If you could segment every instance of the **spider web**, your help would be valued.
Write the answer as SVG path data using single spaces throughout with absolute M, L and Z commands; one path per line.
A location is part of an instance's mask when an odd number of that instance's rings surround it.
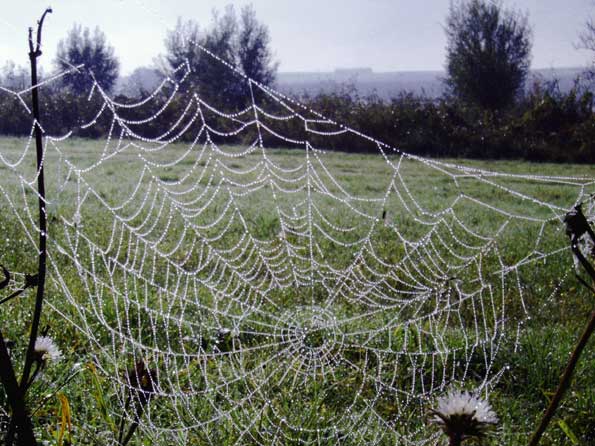
M 139 422 L 144 435 L 169 443 L 242 444 L 426 444 L 438 441 L 423 424 L 428 402 L 455 383 L 487 394 L 507 370 L 504 348 L 516 348 L 515 340 L 530 314 L 555 296 L 565 277 L 549 278 L 552 270 L 569 271 L 570 257 L 561 222 L 567 210 L 593 192 L 594 178 L 504 173 L 407 154 L 340 124 L 271 89 L 245 77 L 239 80 L 247 98 L 246 109 L 229 111 L 215 107 L 186 84 L 187 64 L 176 69 L 181 81 L 166 77 L 154 93 L 135 103 L 118 103 L 93 80 L 88 102 L 94 118 L 64 136 L 45 135 L 44 162 L 50 183 L 48 195 L 50 291 L 64 299 L 46 298 L 47 305 L 82 334 L 98 369 L 112 383 L 114 399 L 111 416 Z M 4 206 L 12 210 L 25 237 L 36 247 L 36 172 L 30 171 L 32 137 L 18 150 L 0 152 L 0 163 L 7 173 L 0 184 Z M 368 144 L 371 154 L 355 158 L 374 171 L 361 186 L 362 172 L 351 172 L 340 154 L 327 150 L 337 137 Z M 134 364 L 141 362 L 154 370 L 151 400 L 138 420 L 130 409 L 129 395 L 135 391 Z M 76 136 L 103 123 L 109 129 L 105 138 L 92 144 Z M 151 126 L 157 121 L 171 123 L 162 134 Z M 22 93 L 3 89 L 25 105 Z M 214 63 L 226 63 L 204 49 Z

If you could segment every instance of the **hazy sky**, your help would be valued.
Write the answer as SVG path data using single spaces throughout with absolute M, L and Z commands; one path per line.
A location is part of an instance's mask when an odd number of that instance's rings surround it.
M 138 66 L 151 64 L 154 57 L 163 51 L 163 40 L 166 30 L 173 28 L 178 16 L 195 19 L 205 27 L 210 22 L 212 9 L 231 3 L 238 9 L 245 4 L 252 3 L 260 20 L 269 26 L 273 49 L 282 71 L 329 71 L 339 67 L 370 67 L 377 71 L 412 70 L 440 70 L 444 67 L 445 41 L 443 27 L 450 0 L 169 0 L 55 0 L 51 5 L 55 11 L 47 18 L 43 32 L 44 52 L 41 62 L 46 69 L 50 68 L 57 44 L 74 22 L 91 27 L 99 26 L 106 34 L 109 42 L 114 46 L 125 75 Z M 528 12 L 534 35 L 532 64 L 534 68 L 545 68 L 584 65 L 590 56 L 588 52 L 577 50 L 574 46 L 587 18 L 595 13 L 595 0 L 504 0 L 504 5 Z M 48 4 L 48 0 L 4 0 L 0 21 L 0 65 L 10 58 L 21 64 L 27 64 L 27 28 L 35 22 Z

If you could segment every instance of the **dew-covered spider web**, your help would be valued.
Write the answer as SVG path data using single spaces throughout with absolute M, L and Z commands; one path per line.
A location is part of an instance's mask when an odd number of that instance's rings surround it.
M 47 308 L 86 341 L 83 350 L 110 386 L 109 414 L 115 421 L 139 422 L 139 433 L 167 444 L 307 444 L 436 444 L 438 436 L 425 425 L 428 403 L 454 385 L 487 394 L 507 372 L 507 352 L 515 351 L 517 338 L 530 315 L 555 299 L 572 263 L 562 220 L 566 212 L 594 191 L 594 178 L 539 175 L 539 165 L 526 174 L 496 172 L 464 162 L 438 160 L 409 155 L 325 117 L 268 87 L 238 75 L 238 87 L 244 92 L 245 108 L 230 110 L 207 101 L 187 81 L 188 65 L 182 65 L 153 92 L 137 102 L 115 100 L 92 80 L 81 124 L 65 135 L 44 134 L 45 165 L 48 181 L 49 259 Z M 18 228 L 33 249 L 37 244 L 36 172 L 32 170 L 35 141 L 18 139 L 0 151 L 2 206 L 14 214 Z M 366 146 L 368 154 L 349 154 L 327 149 L 351 142 Z M 138 418 L 129 399 L 139 396 L 139 384 L 149 399 Z M 24 92 L 4 91 L 23 104 L 23 114 L 29 117 Z M 146 376 L 135 376 L 139 362 L 153 371 Z M 117 441 L 114 433 L 104 439 L 106 443 Z M 96 139 L 80 139 L 96 130 Z M 215 64 L 225 63 L 205 51 Z M 79 76 L 90 76 L 79 66 Z

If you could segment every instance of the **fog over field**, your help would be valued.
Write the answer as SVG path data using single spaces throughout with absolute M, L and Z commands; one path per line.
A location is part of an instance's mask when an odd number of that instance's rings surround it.
M 444 85 L 443 80 L 446 74 L 442 71 L 403 71 L 377 72 L 367 67 L 362 68 L 345 68 L 332 71 L 302 72 L 279 72 L 277 76 L 276 89 L 291 96 L 314 95 L 321 93 L 344 92 L 356 93 L 360 96 L 364 97 L 375 94 L 381 98 L 387 100 L 407 92 L 432 98 L 440 97 L 444 92 Z M 146 67 L 136 68 L 131 75 L 122 77 L 119 81 L 116 91 L 129 94 L 136 94 L 142 89 L 149 91 L 156 87 L 161 81 L 161 77 L 153 69 Z M 539 69 L 532 70 L 526 85 L 529 89 L 537 80 L 548 82 L 558 79 L 560 92 L 567 92 L 584 69 L 577 67 L 563 68 Z
M 359 69 L 338 69 L 333 72 L 295 72 L 279 73 L 277 80 L 277 86 L 283 92 L 300 95 L 305 92 L 311 95 L 321 92 L 334 92 L 352 88 L 361 96 L 376 94 L 383 99 L 388 99 L 395 97 L 404 92 L 408 92 L 433 98 L 441 96 L 444 92 L 444 83 L 445 73 L 441 71 L 411 71 L 375 72 L 369 68 Z M 527 87 L 531 86 L 534 80 L 552 81 L 556 78 L 559 82 L 560 90 L 564 92 L 571 88 L 575 79 L 580 75 L 583 69 L 579 68 L 557 68 L 555 69 L 543 69 L 533 70 L 527 83 Z

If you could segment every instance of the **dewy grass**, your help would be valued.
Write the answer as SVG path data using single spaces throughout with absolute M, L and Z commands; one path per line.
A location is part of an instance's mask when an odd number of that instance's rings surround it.
M 514 177 L 491 177 L 492 186 L 462 175 L 457 186 L 438 171 L 404 158 L 398 179 L 402 200 L 392 194 L 378 214 L 377 228 L 368 247 L 389 263 L 410 255 L 400 274 L 433 277 L 438 261 L 458 267 L 456 275 L 444 279 L 419 306 L 411 306 L 403 295 L 399 304 L 369 290 L 369 302 L 346 298 L 333 304 L 333 314 L 317 309 L 324 303 L 327 291 L 322 285 L 271 290 L 266 299 L 245 292 L 238 277 L 230 279 L 229 289 L 237 289 L 238 299 L 221 299 L 213 289 L 197 289 L 195 303 L 176 299 L 176 293 L 165 294 L 164 289 L 184 289 L 185 284 L 168 282 L 165 262 L 152 263 L 141 272 L 152 281 L 142 285 L 117 264 L 137 268 L 132 259 L 140 244 L 115 222 L 100 201 L 119 208 L 133 226 L 151 225 L 154 233 L 168 232 L 169 238 L 158 242 L 161 252 L 171 252 L 185 232 L 181 221 L 155 218 L 176 210 L 151 191 L 151 182 L 145 176 L 137 193 L 149 195 L 146 207 L 136 216 L 134 206 L 118 197 L 131 197 L 144 170 L 133 147 L 119 154 L 117 162 L 106 161 L 84 177 L 98 196 L 88 195 L 78 210 L 77 179 L 70 171 L 56 169 L 60 161 L 48 150 L 49 233 L 54 241 L 78 247 L 84 261 L 95 255 L 94 277 L 111 277 L 111 285 L 90 278 L 82 280 L 72 259 L 52 247 L 47 300 L 50 310 L 43 316 L 65 358 L 90 364 L 63 390 L 72 407 L 73 441 L 105 444 L 127 434 L 131 426 L 141 417 L 130 444 L 261 444 L 276 438 L 287 444 L 394 444 L 399 435 L 427 445 L 428 429 L 424 422 L 427 390 L 454 375 L 478 385 L 495 370 L 503 371 L 491 384 L 490 404 L 501 420 L 497 439 L 486 439 L 494 445 L 520 445 L 525 443 L 556 384 L 556 379 L 591 300 L 588 294 L 572 280 L 570 254 L 537 259 L 519 268 L 512 284 L 498 282 L 481 290 L 492 305 L 480 307 L 472 299 L 458 300 L 459 290 L 470 293 L 485 272 L 499 270 L 530 252 L 538 237 L 545 252 L 559 246 L 564 229 L 551 222 L 542 227 L 521 221 L 503 226 L 504 218 L 462 199 L 441 224 L 444 245 L 454 247 L 446 259 L 440 250 L 418 253 L 405 249 L 394 228 L 413 242 L 424 236 L 423 215 L 415 206 L 437 212 L 463 192 L 474 199 L 492 202 L 510 213 L 525 214 L 529 211 L 498 187 L 507 185 L 563 207 L 575 204 L 577 185 L 539 185 Z M 264 189 L 233 200 L 245 221 L 223 220 L 200 230 L 219 251 L 230 250 L 243 239 L 245 224 L 256 241 L 272 252 L 279 247 L 288 247 L 296 268 L 303 268 L 310 253 L 304 246 L 301 223 L 282 226 L 273 202 L 286 214 L 303 213 L 307 190 L 288 195 Z M 314 164 L 329 192 L 374 199 L 387 188 L 393 171 L 380 156 L 328 153 L 323 160 L 345 191 L 332 183 L 316 159 Z M 595 385 L 595 355 L 588 349 L 569 398 L 557 416 L 586 445 L 595 438 L 593 413 L 588 409 Z M 515 173 L 595 178 L 595 167 L 588 166 L 449 160 L 455 164 Z M 15 271 L 32 272 L 36 265 L 16 254 L 16 246 L 33 246 L 26 234 L 27 224 L 8 211 L 1 217 L 3 262 Z M 333 221 L 321 222 L 320 230 L 333 231 L 331 223 L 352 228 L 342 239 L 355 244 L 370 224 L 360 224 L 351 210 L 319 193 L 311 201 Z M 154 167 L 153 176 L 169 185 L 182 180 L 190 168 L 201 186 L 216 185 L 221 178 L 206 155 L 190 163 L 180 163 L 164 168 Z M 158 376 L 150 397 L 135 406 L 143 418 L 130 411 L 123 428 L 119 425 L 126 402 L 141 385 L 120 386 L 141 360 Z M 455 217 L 481 238 L 502 231 L 497 243 L 500 256 L 488 255 L 469 265 L 460 260 L 475 248 L 456 244 L 466 233 Z M 90 167 L 104 148 L 102 142 L 70 139 L 61 147 L 80 168 Z M 332 244 L 320 236 L 318 246 L 334 269 L 341 269 L 353 264 L 354 248 Z M 3 308 L 10 323 L 8 337 L 14 341 L 26 327 L 26 311 L 15 300 Z M 258 165 L 258 154 L 219 161 L 229 180 Z M 35 195 L 24 195 L 18 180 L 8 173 L 1 178 L 3 208 L 11 209 L 6 196 L 34 201 Z M 276 165 L 289 170 L 303 162 L 303 152 L 279 149 L 266 152 Z M 99 246 L 117 244 L 118 248 L 106 263 L 76 235 L 75 226 L 94 236 Z M 211 254 L 192 256 L 190 246 L 184 245 L 171 256 L 189 272 L 199 268 Z M 390 267 L 364 257 L 352 273 L 370 280 L 373 271 L 388 275 Z M 44 428 L 43 440 L 52 441 L 57 412 L 48 408 L 36 422 Z M 14 160 L 24 141 L 18 139 L 0 139 L 2 155 Z M 256 301 L 262 313 L 238 328 L 236 316 Z M 166 155 L 159 152 L 145 156 L 160 162 L 183 155 L 185 145 L 172 145 Z M 549 430 L 542 444 L 560 444 L 567 435 L 558 423 Z M 324 381 L 321 373 L 293 373 L 287 382 L 287 369 L 280 362 L 294 369 L 331 370 L 335 374 Z M 226 208 L 216 201 L 204 212 L 204 221 L 214 222 Z M 159 434 L 148 426 L 175 426 L 185 424 L 196 428 Z M 246 268 L 256 257 L 240 253 L 232 265 Z M 197 272 L 199 279 L 208 282 L 213 274 L 227 274 L 223 268 Z M 474 346 L 468 345 L 495 328 L 500 336 Z M 421 367 L 425 352 L 437 352 L 432 367 Z M 368 312 L 370 305 L 393 305 L 394 312 Z M 378 209 L 364 200 L 355 209 L 368 213 Z M 437 308 L 436 317 L 415 323 L 417 313 L 430 314 Z M 257 406 L 234 404 L 249 394 Z M 181 203 L 188 215 L 197 210 L 195 203 Z M 316 432 L 322 424 L 335 427 L 332 434 Z M 416 293 L 393 279 L 394 288 Z M 47 370 L 48 378 L 61 366 L 64 361 Z M 544 217 L 548 212 L 536 207 L 534 216 Z M 102 297 L 89 305 L 89 293 Z M 346 277 L 345 288 L 358 285 Z M 68 284 L 69 296 L 64 294 L 61 282 Z M 215 238 L 229 225 L 225 238 Z M 108 285 L 123 292 L 110 293 Z M 373 400 L 373 412 L 365 403 Z M 176 338 L 168 335 L 175 326 Z M 74 226 L 63 225 L 66 217 Z M 202 420 L 220 420 L 202 425 Z

